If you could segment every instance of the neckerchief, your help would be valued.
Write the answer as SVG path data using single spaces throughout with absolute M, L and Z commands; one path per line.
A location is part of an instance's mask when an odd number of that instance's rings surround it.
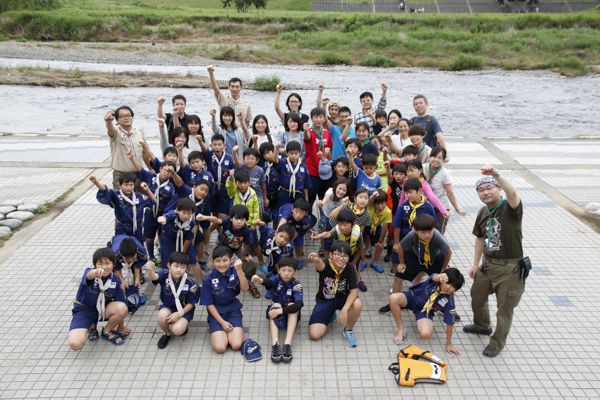
M 222 181 L 222 164 L 224 160 L 226 154 L 224 151 L 220 160 L 219 159 L 213 152 L 214 161 L 215 160 L 218 164 L 218 169 L 217 173 L 218 177 L 218 188 L 220 189 L 222 184 L 221 179 Z
M 427 242 L 423 241 L 419 238 L 419 245 L 418 252 L 419 252 L 418 256 L 420 260 L 420 244 L 424 244 L 425 245 L 424 250 L 424 266 L 427 268 L 432 265 L 430 251 L 430 247 L 429 245 L 431 240 Z
M 248 188 L 245 194 L 242 194 L 238 189 L 237 194 L 241 201 L 241 204 L 246 205 L 247 200 L 248 201 L 252 194 L 250 188 Z
M 447 294 L 441 291 L 441 285 L 438 285 L 434 292 L 432 293 L 426 302 L 422 310 L 421 311 L 426 313 L 427 317 L 437 298 L 438 297 L 443 294 Z
M 169 181 L 169 179 L 165 180 L 166 181 L 161 182 L 159 173 L 156 176 L 157 188 L 155 191 L 154 195 L 156 199 L 156 203 L 153 208 L 153 212 L 155 217 L 157 216 L 159 208 L 159 206 L 160 200 L 159 202 L 160 194 L 160 189 L 168 185 Z M 134 231 L 135 233 L 135 228 Z
M 97 277 L 99 293 L 96 306 L 98 313 L 98 321 L 101 321 L 105 319 L 105 307 L 106 309 L 105 298 L 106 300 L 105 293 L 107 289 L 109 289 L 112 282 L 113 273 L 111 272 L 110 278 L 104 283 L 103 283 L 101 275 Z
M 366 209 L 366 208 L 359 210 L 357 205 L 355 204 L 351 204 L 350 207 L 351 211 L 358 217 L 363 215 Z
M 364 146 L 370 142 L 370 140 L 368 137 L 364 143 L 363 142 L 361 146 L 363 146 L 360 148 L 364 148 Z
M 377 230 L 378 225 L 380 218 L 381 217 L 382 217 L 384 213 L 379 214 L 377 210 L 375 208 L 374 210 L 375 218 L 370 231 L 371 235 L 375 235 Z
M 171 274 L 169 270 L 168 279 L 168 283 L 175 299 L 176 307 L 181 317 L 183 317 L 184 313 L 183 307 L 179 298 L 187 280 L 187 273 L 184 273 L 180 281 L 179 286 L 177 290 L 175 290 L 174 281 Z
M 294 168 L 288 157 L 286 160 L 288 166 L 291 171 L 291 178 L 290 176 L 289 192 L 291 197 L 295 193 L 296 185 L 296 175 L 300 167 L 300 162 L 298 162 Z
M 344 266 L 339 272 L 335 269 L 331 260 L 330 259 L 329 267 L 334 271 L 335 275 L 335 281 L 332 288 L 332 294 L 335 298 L 335 296 L 337 292 L 338 285 L 341 275 L 345 269 L 346 265 L 346 263 Z
M 413 226 L 413 222 L 416 216 L 417 209 L 425 204 L 425 196 L 421 195 L 421 199 L 420 200 L 417 204 L 413 204 L 413 203 L 409 201 L 410 206 L 413 208 L 409 218 L 409 223 L 411 230 Z
M 201 199 L 200 201 L 196 202 L 196 198 L 195 196 L 194 189 L 192 189 L 192 197 L 191 197 L 194 202 L 196 206 L 197 207 L 201 206 L 204 202 L 205 198 Z
M 273 246 L 270 248 L 265 249 L 265 255 L 269 256 L 269 264 L 267 265 L 272 265 L 273 263 L 273 257 L 272 253 L 275 252 L 280 249 L 276 244 L 275 246 L 275 242 L 273 239 Z
M 266 165 L 265 174 L 267 178 L 268 180 L 269 178 L 270 172 L 273 165 L 273 162 L 267 162 L 266 160 L 265 165 Z
M 486 249 L 489 250 L 490 241 L 491 241 L 492 228 L 492 224 L 494 216 L 494 215 L 497 210 L 506 200 L 505 198 L 501 198 L 500 202 L 498 204 L 494 209 L 490 210 L 488 206 L 487 208 L 488 214 L 488 222 L 489 220 L 488 227 L 488 237 Z
M 122 268 L 122 273 L 123 273 L 125 281 L 128 287 L 129 286 L 133 284 L 132 269 L 132 267 L 135 261 L 130 263 L 126 262 L 123 258 L 121 261 L 122 265 L 126 268 Z M 124 269 L 125 272 L 123 272 Z
M 137 212 L 136 201 L 136 197 L 135 192 L 132 192 L 132 199 L 130 199 L 125 195 L 124 194 L 122 190 L 119 191 L 124 201 L 131 205 L 132 207 L 133 223 L 133 232 L 134 236 L 137 229 L 137 218 L 136 214 Z
M 176 250 L 174 251 L 183 251 L 184 243 L 184 229 L 188 227 L 191 223 L 193 216 L 189 219 L 181 223 L 178 215 L 175 215 L 174 220 L 175 223 L 178 228 L 176 240 Z
M 421 149 L 419 150 L 418 151 L 419 154 L 425 149 L 426 145 L 424 142 L 423 145 Z
M 442 168 L 442 165 L 441 165 L 434 171 L 432 171 L 431 167 L 431 163 L 429 163 L 428 168 L 429 172 L 428 177 L 429 175 L 429 179 L 427 179 L 428 183 L 430 183 L 431 184 L 433 179 Z
M 321 129 L 321 131 L 320 135 L 318 131 L 313 124 L 311 127 L 315 133 L 319 140 L 318 149 L 318 151 L 324 152 L 324 145 L 323 138 L 324 128 Z

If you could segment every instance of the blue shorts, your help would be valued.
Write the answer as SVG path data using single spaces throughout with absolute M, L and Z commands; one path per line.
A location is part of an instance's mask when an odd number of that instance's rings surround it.
M 199 228 L 195 234 L 194 245 L 197 245 L 205 241 L 205 237 L 203 234 L 202 229 Z M 204 222 L 206 221 L 201 221 Z
M 224 183 L 219 191 L 217 188 L 215 195 L 211 196 L 210 201 L 210 206 L 213 213 L 219 213 L 229 215 L 230 210 L 232 206 L 233 199 L 228 196 Z
M 249 232 L 249 245 L 251 246 L 255 246 L 255 247 L 259 245 L 258 234 L 257 229 L 254 230 Z
M 375 245 L 378 242 L 381 235 L 382 225 L 378 226 L 374 235 L 371 234 L 371 228 L 370 226 L 366 227 L 365 228 L 363 232 L 363 240 L 366 244 L 366 242 L 367 237 L 370 237 L 370 241 L 371 245 Z
M 139 221 L 137 225 L 137 229 L 135 233 L 133 231 L 133 225 L 130 223 L 126 223 L 116 222 L 115 227 L 115 236 L 122 235 L 134 236 L 139 242 L 144 242 L 143 229 L 143 221 Z
M 404 259 L 406 266 L 404 273 L 395 272 L 395 277 L 405 280 L 410 281 L 414 280 L 420 272 L 425 272 L 429 275 L 440 273 L 444 264 L 445 254 L 440 254 L 433 260 L 432 265 L 428 268 L 421 264 L 421 262 L 411 249 L 411 251 L 404 251 Z M 392 262 L 394 262 L 394 254 L 392 257 Z
M 230 323 L 234 328 L 243 328 L 242 320 L 242 316 L 241 309 L 240 309 L 226 313 L 220 313 L 221 318 L 226 321 Z M 224 331 L 220 323 L 208 313 L 207 321 L 209 325 L 210 333 L 212 333 L 220 331 Z
M 312 312 L 309 322 L 309 326 L 313 324 L 322 324 L 327 325 L 330 323 L 333 316 L 336 310 L 341 310 L 344 306 L 346 302 L 348 295 L 337 299 L 333 299 L 325 300 L 316 299 L 316 304 Z
M 146 240 L 154 241 L 155 237 L 160 225 L 157 221 L 158 217 L 162 216 L 163 212 L 159 210 L 157 216 L 155 217 L 151 209 L 147 208 L 145 212 L 143 224 L 143 235 Z
M 419 304 L 414 297 L 412 291 L 405 291 L 400 293 L 405 294 L 407 301 L 407 305 L 402 309 L 408 309 L 412 310 L 415 316 L 417 321 L 424 318 L 428 318 L 433 321 L 434 312 L 430 312 L 428 317 L 426 312 L 421 311 L 423 307 L 423 304 Z
M 300 233 L 297 238 L 292 241 L 294 246 L 298 247 L 300 246 L 304 246 L 304 236 L 306 232 L 303 232 L 300 236 Z
M 167 266 L 170 255 L 174 253 L 176 250 L 174 243 L 170 243 L 166 240 L 162 240 L 161 236 L 161 268 L 166 269 L 169 267 Z M 197 250 L 194 245 L 190 244 L 188 247 L 186 254 L 188 255 L 190 261 L 188 265 L 192 265 L 198 262 L 197 259 Z
M 98 310 L 94 307 L 89 307 L 75 303 L 72 312 L 72 320 L 69 331 L 76 329 L 87 329 L 89 330 L 92 325 L 97 324 L 98 320 Z M 106 305 L 107 305 L 111 302 L 107 302 Z
M 278 328 L 281 328 L 287 330 L 288 315 L 286 314 L 282 314 L 273 320 L 275 324 Z M 267 307 L 266 312 L 266 319 L 270 321 L 269 315 L 268 315 L 271 308 L 273 304 L 272 304 Z M 301 317 L 301 311 L 298 311 L 298 321 L 300 321 Z
M 190 312 L 185 313 L 182 317 L 188 321 L 188 324 L 193 318 L 195 310 L 195 306 Z M 163 305 L 160 306 L 159 310 L 163 310 L 161 309 L 165 308 L 169 309 L 172 313 L 178 312 L 177 308 L 174 305 L 173 307 L 169 306 L 163 304 Z

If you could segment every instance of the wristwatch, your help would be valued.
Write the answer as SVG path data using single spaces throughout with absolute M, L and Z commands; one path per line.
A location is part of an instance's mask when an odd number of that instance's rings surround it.
M 497 179 L 500 175 L 499 172 L 494 175 L 493 176 L 492 174 L 493 178 Z

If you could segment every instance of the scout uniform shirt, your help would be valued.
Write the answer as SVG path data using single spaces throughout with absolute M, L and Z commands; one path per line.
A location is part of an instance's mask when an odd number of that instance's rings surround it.
M 130 159 L 126 155 L 128 150 L 132 150 L 135 159 L 143 166 L 143 148 L 140 144 L 141 140 L 145 142 L 145 138 L 142 131 L 134 128 L 129 133 L 120 126 L 116 126 L 116 131 L 112 138 L 109 136 L 111 152 L 111 168 L 119 172 L 127 172 L 136 173 L 137 171 Z
M 243 115 L 244 121 L 251 121 L 253 118 L 253 116 L 250 103 L 243 98 L 239 97 L 237 101 L 233 99 L 230 95 L 224 95 L 222 91 L 219 94 L 217 101 L 219 105 L 219 109 L 223 108 L 224 106 L 228 106 L 234 109 L 235 113 L 235 121 L 238 128 L 241 124 L 237 115 L 241 111 Z
M 273 303 L 279 303 L 283 307 L 287 307 L 290 303 L 294 303 L 299 301 L 303 301 L 303 289 L 301 284 L 296 278 L 292 278 L 286 285 L 278 274 L 270 278 L 273 284 L 272 288 L 273 294 L 272 299 Z
M 210 172 L 204 171 L 197 172 L 191 169 L 188 164 L 184 167 L 179 173 L 184 183 L 190 187 L 194 187 L 196 181 L 203 179 L 208 181 L 210 185 L 209 193 L 206 197 L 207 201 L 210 197 L 210 196 L 215 194 L 215 186 L 213 177 Z
M 114 209 L 116 221 L 115 228 L 115 234 L 118 235 L 120 234 L 135 235 L 133 231 L 133 205 L 124 199 L 120 191 L 115 191 L 109 188 L 105 185 L 106 190 L 98 190 L 96 197 L 100 203 L 108 205 Z M 152 207 L 155 205 L 154 201 L 147 196 L 140 193 L 135 193 L 136 220 L 137 228 L 141 230 L 143 217 L 145 208 Z M 133 193 L 128 196 L 129 201 L 133 201 Z
M 123 259 L 122 255 L 120 253 L 120 245 L 123 240 L 128 238 L 132 239 L 136 242 L 137 248 L 137 252 L 135 260 L 130 267 L 133 273 L 133 267 L 139 268 L 141 270 L 147 261 L 147 252 L 144 246 L 140 241 L 133 237 L 126 235 L 116 235 L 107 243 L 107 247 L 112 249 L 116 256 L 116 262 L 113 270 L 116 271 L 122 270 L 123 266 L 127 267 L 127 263 Z
M 288 163 L 288 159 L 281 159 L 278 165 L 278 184 L 284 189 L 289 192 L 290 190 L 290 183 L 293 171 L 299 164 Z M 289 193 L 292 198 L 295 192 L 300 192 L 303 196 L 303 190 L 312 188 L 312 182 L 308 173 L 308 169 L 304 163 L 301 162 L 295 175 L 295 186 L 294 193 Z
M 237 173 L 237 168 L 234 163 L 233 158 L 224 152 L 222 153 L 220 159 L 215 155 L 212 150 L 208 150 L 206 156 L 206 164 L 207 170 L 213 176 L 217 191 L 220 191 L 220 194 L 226 194 L 224 187 L 230 171 L 232 169 Z M 222 157 L 220 179 L 221 186 L 219 186 L 219 161 Z
M 161 226 L 162 235 L 161 236 L 161 241 L 165 239 L 162 238 L 168 239 L 168 243 L 162 243 L 166 245 L 170 244 L 176 247 L 176 242 L 178 238 L 182 236 L 177 234 L 180 230 L 176 223 L 177 221 L 181 224 L 184 224 L 186 222 L 180 220 L 178 215 L 175 210 L 171 210 L 164 215 L 167 220 L 165 224 Z M 193 230 L 196 222 L 194 217 L 192 218 L 189 225 L 183 228 L 183 241 L 190 240 L 191 242 L 194 238 L 194 234 Z M 181 249 L 178 251 L 182 251 Z
M 413 210 L 414 209 L 409 200 L 406 200 L 400 204 L 393 219 L 392 226 L 397 229 L 401 229 L 401 238 L 402 238 L 412 231 L 412 223 L 410 220 L 410 216 Z M 416 216 L 424 214 L 428 214 L 433 216 L 436 222 L 434 227 L 438 227 L 438 223 L 433 206 L 426 200 L 425 200 L 424 204 L 416 209 Z M 425 197 L 423 195 L 422 199 Z
M 182 184 L 178 189 L 177 187 L 174 195 L 169 202 L 166 208 L 169 211 L 176 209 L 177 202 L 183 198 L 189 198 L 193 200 L 196 206 L 195 217 L 199 214 L 210 216 L 210 208 L 209 195 L 206 195 L 202 202 L 194 197 L 193 192 L 193 187 L 189 186 L 183 182 Z
M 161 211 L 168 211 L 167 206 L 175 191 L 175 185 L 172 179 L 170 178 L 165 181 L 160 181 L 159 195 L 155 196 L 158 202 L 158 211 L 157 216 L 161 216 Z M 151 191 L 155 193 L 159 186 L 159 175 L 143 169 L 137 174 L 137 178 L 146 183 Z
M 239 277 L 234 267 L 230 266 L 226 272 L 222 274 L 215 268 L 211 269 L 204 277 L 203 282 L 203 289 L 201 292 L 200 304 L 205 306 L 214 305 L 220 314 L 224 314 L 239 310 L 243 307 L 241 302 L 237 298 L 240 292 L 240 279 L 246 279 L 246 276 Z
M 169 283 L 169 270 L 161 270 L 157 272 L 159 279 L 151 282 L 155 285 L 160 284 L 161 288 L 159 297 L 163 304 L 164 305 L 171 308 L 176 308 L 175 298 Z M 182 307 L 184 307 L 188 304 L 198 304 L 200 294 L 198 287 L 193 279 L 188 276 L 179 297 Z M 175 290 L 179 290 L 179 285 L 181 285 L 183 276 L 179 282 L 173 282 Z
M 294 204 L 285 204 L 280 207 L 279 212 L 279 219 L 284 218 L 288 224 L 292 225 L 296 230 L 298 237 L 303 237 L 306 232 L 316 224 L 316 221 L 309 212 L 301 221 L 296 221 L 293 216 L 292 209 Z
M 279 186 L 278 175 L 278 165 L 276 165 L 272 162 L 265 161 L 261 154 L 258 164 L 256 164 L 262 168 L 265 174 L 267 194 L 272 193 L 278 190 Z M 278 157 L 275 154 L 274 157 Z
M 268 268 L 270 269 L 276 265 L 282 257 L 292 257 L 293 249 L 294 247 L 291 241 L 282 248 L 278 247 L 275 241 L 276 231 L 272 229 L 266 224 L 260 229 L 260 235 L 261 239 L 265 242 L 261 249 L 264 255 L 270 258 L 269 259 Z
M 95 309 L 100 291 L 98 284 L 98 278 L 91 280 L 87 280 L 87 274 L 96 268 L 89 268 L 84 271 L 83 277 L 78 289 L 75 303 L 77 304 Z M 118 301 L 126 303 L 125 290 L 122 282 L 118 275 L 112 273 L 105 278 L 101 278 L 104 284 L 109 279 L 113 280 L 105 292 L 105 301 L 107 306 L 111 301 Z
M 433 274 L 427 281 L 409 287 L 409 290 L 413 297 L 416 306 L 413 310 L 417 316 L 422 313 L 422 318 L 426 316 L 426 313 L 422 310 L 428 300 L 436 291 L 440 283 L 432 280 L 432 277 L 437 274 Z M 444 311 L 444 322 L 448 325 L 454 325 L 455 305 L 454 294 L 439 294 L 435 299 L 434 303 L 428 315 L 431 317 L 433 312 L 438 311 Z

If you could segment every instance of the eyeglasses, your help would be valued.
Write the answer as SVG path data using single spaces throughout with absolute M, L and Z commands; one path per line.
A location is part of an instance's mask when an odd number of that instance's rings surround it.
M 368 98 L 364 98 L 359 101 L 364 102 L 368 102 L 373 100 L 369 98 Z
M 489 192 L 493 190 L 493 189 L 497 187 L 494 185 L 490 185 L 492 186 L 482 187 L 478 188 L 477 191 L 477 192 L 481 194 L 485 192 Z
M 294 100 L 290 100 L 289 103 L 292 104 L 296 104 L 300 103 L 300 101 Z
M 118 116 L 119 120 L 121 118 L 132 118 L 132 115 L 130 114 L 126 114 L 122 115 L 120 115 Z
M 341 253 L 337 253 L 336 252 L 332 253 L 332 255 L 341 260 L 349 259 L 349 256 L 345 254 Z

